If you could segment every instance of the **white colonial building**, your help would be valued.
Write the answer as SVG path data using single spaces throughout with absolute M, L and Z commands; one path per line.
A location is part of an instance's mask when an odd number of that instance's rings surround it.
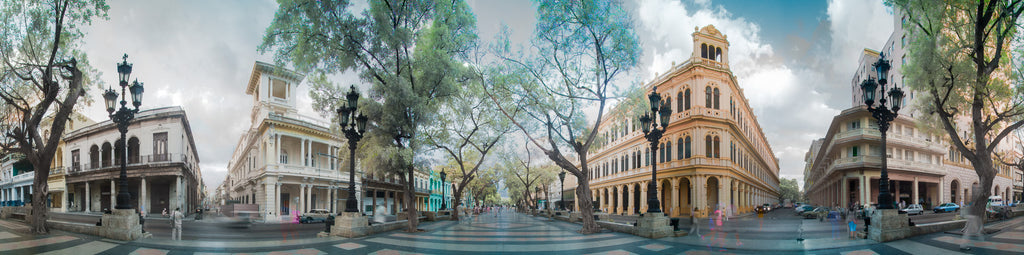
M 194 211 L 199 206 L 202 181 L 199 160 L 189 122 L 183 109 L 179 107 L 165 107 L 140 111 L 127 130 L 127 164 L 128 188 L 131 195 L 130 205 L 150 214 L 160 214 L 165 208 L 169 211 L 179 208 L 186 213 Z M 63 163 L 66 195 L 62 199 L 67 201 L 67 211 L 100 212 L 116 205 L 117 183 L 120 172 L 120 157 L 114 151 L 123 148 L 116 125 L 109 120 L 83 127 L 65 134 L 63 140 L 64 145 L 57 154 Z
M 344 210 L 350 183 L 347 164 L 341 167 L 341 159 L 348 160 L 347 153 L 342 154 L 343 138 L 331 130 L 331 123 L 320 118 L 309 117 L 298 114 L 296 88 L 305 77 L 301 74 L 269 64 L 256 61 L 244 93 L 252 96 L 253 106 L 250 115 L 251 126 L 240 137 L 231 160 L 228 164 L 229 173 L 221 190 L 227 193 L 225 198 L 244 204 L 257 204 L 262 218 L 270 222 L 293 218 L 297 214 L 314 209 L 327 209 L 334 213 Z
M 906 86 L 902 68 L 908 61 L 906 47 L 909 42 L 906 28 L 913 25 L 907 23 L 907 16 L 896 8 L 894 18 L 894 30 L 880 52 L 864 48 L 850 83 L 851 108 L 844 110 L 833 118 L 825 137 L 814 141 L 806 155 L 804 191 L 812 204 L 847 207 L 855 203 L 863 205 L 877 203 L 882 156 L 886 157 L 888 177 L 892 182 L 890 189 L 895 201 L 907 204 L 921 204 L 926 210 L 945 202 L 968 203 L 972 186 L 979 183 L 977 174 L 967 160 L 947 142 L 950 138 L 944 133 L 938 134 L 926 132 L 920 128 L 918 118 L 923 116 L 914 103 L 918 93 L 927 93 L 913 90 Z M 891 122 L 887 135 L 886 150 L 882 152 L 877 122 L 864 104 L 860 83 L 869 78 L 878 79 L 872 64 L 879 59 L 882 53 L 892 66 L 886 88 L 899 87 L 906 93 L 898 118 Z M 994 161 L 997 172 L 990 194 L 1006 197 L 1012 196 L 1012 168 Z M 1001 155 L 1009 151 L 1006 146 L 1013 139 L 1005 139 L 999 149 Z M 875 95 L 884 95 L 880 85 Z

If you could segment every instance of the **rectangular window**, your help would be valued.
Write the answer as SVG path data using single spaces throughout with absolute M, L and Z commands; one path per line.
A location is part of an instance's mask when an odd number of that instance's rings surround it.
M 906 45 L 906 35 L 903 35 L 901 39 L 901 47 L 905 47 Z
M 859 156 L 859 148 L 858 146 L 854 146 L 852 147 L 851 148 L 851 157 L 855 157 Z
M 860 129 L 860 121 L 858 120 L 849 123 L 849 127 L 851 130 Z
M 167 132 L 163 132 L 159 133 L 153 133 L 153 161 L 160 162 L 169 160 L 168 151 L 168 147 L 167 143 L 168 139 L 168 135 Z
M 80 167 L 80 151 L 76 149 L 72 151 L 72 171 L 77 171 L 81 170 Z
M 284 81 L 276 79 L 271 79 L 271 86 L 272 96 L 278 98 L 283 99 L 287 99 L 287 83 Z

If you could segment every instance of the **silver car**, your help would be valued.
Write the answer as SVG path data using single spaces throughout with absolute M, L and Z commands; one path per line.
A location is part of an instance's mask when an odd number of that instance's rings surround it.
M 920 215 L 924 213 L 923 207 L 919 204 L 912 204 L 908 206 L 900 211 L 905 211 L 908 215 Z

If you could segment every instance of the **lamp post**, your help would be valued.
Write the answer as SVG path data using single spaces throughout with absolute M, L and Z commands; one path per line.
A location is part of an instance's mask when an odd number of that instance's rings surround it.
M 119 76 L 119 84 L 122 89 L 120 97 L 120 108 L 115 110 L 119 95 L 114 89 L 107 89 L 103 95 L 107 111 L 111 121 L 115 123 L 120 133 L 120 139 L 121 149 L 116 152 L 120 155 L 120 172 L 118 188 L 119 191 L 116 197 L 116 202 L 115 209 L 133 209 L 129 202 L 131 196 L 127 188 L 127 177 L 126 173 L 127 155 L 127 151 L 126 135 L 129 123 L 134 119 L 135 113 L 139 112 L 139 108 L 144 90 L 142 84 L 136 80 L 129 87 L 129 80 L 133 65 L 127 62 L 127 53 L 123 57 L 123 62 L 117 64 L 117 69 Z M 130 90 L 133 109 L 126 108 L 126 89 Z
M 339 116 L 341 129 L 348 141 L 350 156 L 349 192 L 344 212 L 359 212 L 357 199 L 355 195 L 356 191 L 355 184 L 355 161 L 354 159 L 356 146 L 358 142 L 363 136 L 365 132 L 368 119 L 364 114 L 356 114 L 358 100 L 360 96 L 353 84 L 346 96 L 347 104 L 338 108 L 337 112 Z
M 564 193 L 563 195 L 564 189 L 564 180 L 566 173 L 564 170 L 558 174 L 560 181 L 560 198 L 559 202 L 560 206 L 560 210 L 565 210 L 564 197 L 565 199 Z
M 869 111 L 877 121 L 878 127 L 881 134 L 882 159 L 881 160 L 881 176 L 879 182 L 878 209 L 893 209 L 893 199 L 889 189 L 889 181 L 887 169 L 886 136 L 890 123 L 898 117 L 898 112 L 902 104 L 904 93 L 901 89 L 894 87 L 888 92 L 888 96 L 891 101 L 891 111 L 886 105 L 887 100 L 884 94 L 878 99 L 879 105 L 874 107 L 876 87 L 881 84 L 880 92 L 885 93 L 885 86 L 887 83 L 887 77 L 890 67 L 889 60 L 886 60 L 883 52 L 878 61 L 872 65 L 876 69 L 878 80 L 877 85 L 874 79 L 870 77 L 861 83 L 861 87 L 864 99 Z
M 648 96 L 651 107 L 651 112 L 645 113 L 639 118 L 644 136 L 650 143 L 652 155 L 651 160 L 651 181 L 648 185 L 647 189 L 648 205 L 647 213 L 661 213 L 660 204 L 656 194 L 657 188 L 657 180 L 656 173 L 658 144 L 660 139 L 663 135 L 669 123 L 671 112 L 670 106 L 666 105 L 661 105 L 661 96 L 656 92 L 657 87 L 656 85 Z M 660 129 L 659 125 L 654 121 L 660 119 Z
M 441 186 L 442 187 L 441 192 L 441 196 L 442 204 L 441 209 L 442 211 L 447 209 L 446 199 L 445 194 L 445 189 L 447 186 L 445 182 L 446 176 L 447 175 L 444 171 L 443 168 L 440 174 L 440 176 L 442 181 Z

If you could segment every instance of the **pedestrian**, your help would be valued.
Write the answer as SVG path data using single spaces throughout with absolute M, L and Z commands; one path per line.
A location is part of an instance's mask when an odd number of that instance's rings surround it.
M 168 215 L 167 208 L 164 208 L 162 212 L 162 216 L 164 217 L 168 217 Z
M 700 236 L 699 229 L 699 219 L 697 219 L 697 214 L 699 209 L 696 207 L 694 207 L 693 211 L 690 215 L 691 223 L 691 228 L 689 232 L 695 234 L 696 236 Z
M 854 234 L 856 230 L 857 225 L 855 221 L 855 217 L 851 217 L 848 221 L 849 234 L 849 238 L 852 239 L 854 238 Z
M 183 215 L 180 211 L 180 208 L 176 208 L 174 212 L 173 212 L 171 216 L 173 224 L 172 236 L 172 240 L 181 240 L 182 228 L 182 220 L 184 216 Z

